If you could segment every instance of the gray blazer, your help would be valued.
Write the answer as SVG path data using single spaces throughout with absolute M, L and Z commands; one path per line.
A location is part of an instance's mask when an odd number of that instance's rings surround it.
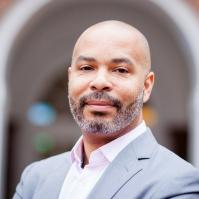
M 165 199 L 169 198 L 182 199 L 199 199 L 199 171 L 194 168 L 188 163 L 167 149 L 158 144 L 149 129 L 148 131 L 140 136 L 132 142 L 122 151 L 118 155 L 106 170 L 89 195 L 87 199 L 108 199 L 112 198 L 117 199 Z M 59 155 L 43 160 L 34 163 L 28 166 L 24 171 L 22 175 L 21 180 L 16 189 L 16 192 L 13 199 L 58 199 L 61 188 L 66 175 L 69 170 L 71 164 L 69 158 L 69 153 L 64 153 Z

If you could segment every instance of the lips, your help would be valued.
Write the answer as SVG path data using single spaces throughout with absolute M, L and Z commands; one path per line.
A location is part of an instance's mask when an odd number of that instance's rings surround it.
M 107 111 L 109 109 L 114 107 L 113 103 L 111 101 L 103 100 L 89 100 L 85 102 L 85 106 L 86 104 L 87 106 L 95 111 Z
M 86 101 L 87 106 L 88 105 L 92 105 L 105 106 L 113 106 L 113 103 L 109 101 L 103 100 L 90 100 Z

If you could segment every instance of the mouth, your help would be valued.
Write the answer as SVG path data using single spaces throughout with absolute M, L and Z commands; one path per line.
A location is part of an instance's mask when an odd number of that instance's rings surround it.
M 85 102 L 86 107 L 87 106 L 94 111 L 99 111 L 99 112 L 103 111 L 101 112 L 108 111 L 110 109 L 115 108 L 114 104 L 110 101 L 104 100 L 89 100 Z

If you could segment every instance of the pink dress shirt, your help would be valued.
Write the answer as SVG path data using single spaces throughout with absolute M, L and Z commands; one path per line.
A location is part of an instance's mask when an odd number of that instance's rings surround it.
M 59 197 L 59 199 L 86 199 L 88 195 L 97 182 L 104 172 L 109 165 L 119 153 L 123 149 L 131 142 L 143 133 L 146 132 L 146 126 L 144 120 L 142 123 L 128 133 L 104 145 L 91 153 L 90 157 L 89 162 L 84 168 L 81 168 L 82 162 L 82 135 L 73 148 L 71 152 L 71 158 L 72 164 L 70 169 L 68 173 L 65 178 Z

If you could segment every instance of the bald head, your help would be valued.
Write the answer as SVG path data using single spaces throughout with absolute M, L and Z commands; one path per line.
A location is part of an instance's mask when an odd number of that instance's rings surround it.
M 150 49 L 146 38 L 139 30 L 132 26 L 126 23 L 119 21 L 112 20 L 108 21 L 105 21 L 95 24 L 87 29 L 81 34 L 76 43 L 74 49 L 73 54 L 73 58 L 75 57 L 77 53 L 81 50 L 83 50 L 84 46 L 88 46 L 95 40 L 100 42 L 100 45 L 113 45 L 117 42 L 123 41 L 124 45 L 126 41 L 126 43 L 131 45 L 131 52 L 134 56 L 138 64 L 142 66 L 149 71 L 151 67 Z

